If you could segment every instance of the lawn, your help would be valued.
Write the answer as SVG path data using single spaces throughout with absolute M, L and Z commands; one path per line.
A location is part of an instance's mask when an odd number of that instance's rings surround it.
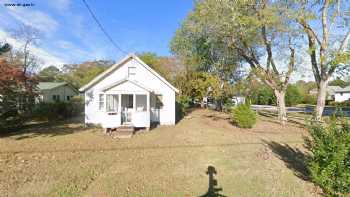
M 254 129 L 239 129 L 231 124 L 227 115 L 207 110 L 195 110 L 173 127 L 162 126 L 136 135 L 129 139 L 114 139 L 102 133 L 100 128 L 84 128 L 81 123 L 70 122 L 31 126 L 20 132 L 0 138 L 0 195 L 5 196 L 199 196 L 206 195 L 208 191 L 226 196 L 318 196 L 319 191 L 312 183 L 308 182 L 305 176 L 303 138 L 307 134 L 306 130 L 295 125 L 289 124 L 283 127 L 266 117 L 260 119 Z M 217 185 L 211 180 L 209 185 L 210 176 L 217 181 Z

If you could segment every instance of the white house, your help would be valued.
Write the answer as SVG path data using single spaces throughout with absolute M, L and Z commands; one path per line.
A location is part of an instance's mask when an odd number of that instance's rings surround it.
M 341 91 L 343 89 L 339 86 L 328 86 L 327 89 L 327 93 L 326 100 L 329 101 L 335 101 L 335 96 L 337 91 Z
M 335 96 L 337 91 L 341 91 L 343 89 L 339 86 L 327 86 L 327 91 L 326 89 L 327 94 L 326 99 L 328 101 L 336 101 L 336 100 Z M 317 88 L 316 88 L 309 90 L 309 94 L 312 95 L 316 96 L 318 92 Z
M 175 94 L 179 91 L 155 71 L 147 65 L 134 54 L 130 54 L 123 59 L 118 63 L 112 66 L 79 90 L 85 93 L 85 123 L 99 124 L 104 128 L 117 128 L 124 125 L 128 125 L 134 127 L 143 127 L 148 129 L 152 123 L 158 123 L 161 125 L 175 125 Z
M 38 93 L 37 102 L 55 102 L 59 101 L 66 102 L 68 101 L 75 96 L 79 94 L 78 90 L 68 83 L 64 82 L 40 82 L 38 85 Z
M 240 94 L 237 94 L 233 96 L 231 100 L 232 100 L 233 104 L 236 106 L 242 104 L 246 103 L 245 102 L 245 96 L 244 96 Z
M 346 87 L 335 91 L 335 101 L 338 102 L 342 102 L 350 99 L 350 86 L 348 86 Z

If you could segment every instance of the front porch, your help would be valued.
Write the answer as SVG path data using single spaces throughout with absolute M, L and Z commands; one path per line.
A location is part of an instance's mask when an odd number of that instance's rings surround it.
M 134 134 L 136 130 L 145 129 L 143 130 L 149 131 L 151 126 L 155 124 L 159 123 L 159 109 L 157 110 L 154 100 L 156 100 L 156 95 L 150 92 L 143 93 L 145 94 L 137 93 L 130 93 L 120 94 L 110 93 L 106 94 L 106 100 L 107 114 L 108 118 L 113 117 L 117 119 L 117 121 L 113 120 L 108 120 L 108 127 L 106 124 L 105 132 L 115 137 L 120 138 L 130 138 Z M 117 106 L 117 109 L 114 107 Z
M 102 126 L 107 131 L 134 132 L 135 128 L 142 128 L 149 130 L 152 124 L 160 122 L 161 97 L 160 95 L 134 81 L 128 80 L 124 80 L 123 82 L 117 83 L 104 88 L 99 95 L 99 108 L 102 113 Z
M 150 128 L 151 119 L 150 115 L 151 111 L 150 101 L 151 93 L 149 92 L 143 94 L 141 93 L 132 93 L 128 92 L 122 93 L 110 92 L 106 92 L 101 99 L 105 99 L 105 104 L 106 108 L 105 113 L 106 118 L 103 122 L 103 127 L 105 128 L 114 129 L 122 126 Z

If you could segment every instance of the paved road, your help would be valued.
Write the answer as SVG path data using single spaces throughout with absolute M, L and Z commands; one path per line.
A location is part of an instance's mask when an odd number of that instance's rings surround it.
M 309 106 L 305 107 L 287 107 L 287 112 L 302 112 L 312 114 L 314 111 L 314 107 L 312 106 Z M 277 111 L 277 107 L 276 106 L 262 105 L 252 105 L 252 108 L 255 110 L 262 110 Z M 323 114 L 324 116 L 328 116 L 333 114 L 336 112 L 336 108 L 334 107 L 325 107 Z M 344 108 L 343 107 L 342 112 L 345 116 L 350 117 L 350 108 Z

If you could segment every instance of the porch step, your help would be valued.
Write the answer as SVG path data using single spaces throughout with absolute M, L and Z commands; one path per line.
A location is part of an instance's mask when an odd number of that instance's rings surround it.
M 118 126 L 117 131 L 118 133 L 123 132 L 129 132 L 133 133 L 135 129 L 135 127 L 130 125 L 123 125 L 119 127 Z
M 115 132 L 112 134 L 113 138 L 131 138 L 133 134 L 133 132 L 127 131 L 128 132 L 124 131 L 119 131 Z
M 135 127 L 131 125 L 124 125 L 120 126 L 116 128 L 111 128 L 107 129 L 107 132 L 114 138 L 131 138 L 134 133 L 135 129 Z

